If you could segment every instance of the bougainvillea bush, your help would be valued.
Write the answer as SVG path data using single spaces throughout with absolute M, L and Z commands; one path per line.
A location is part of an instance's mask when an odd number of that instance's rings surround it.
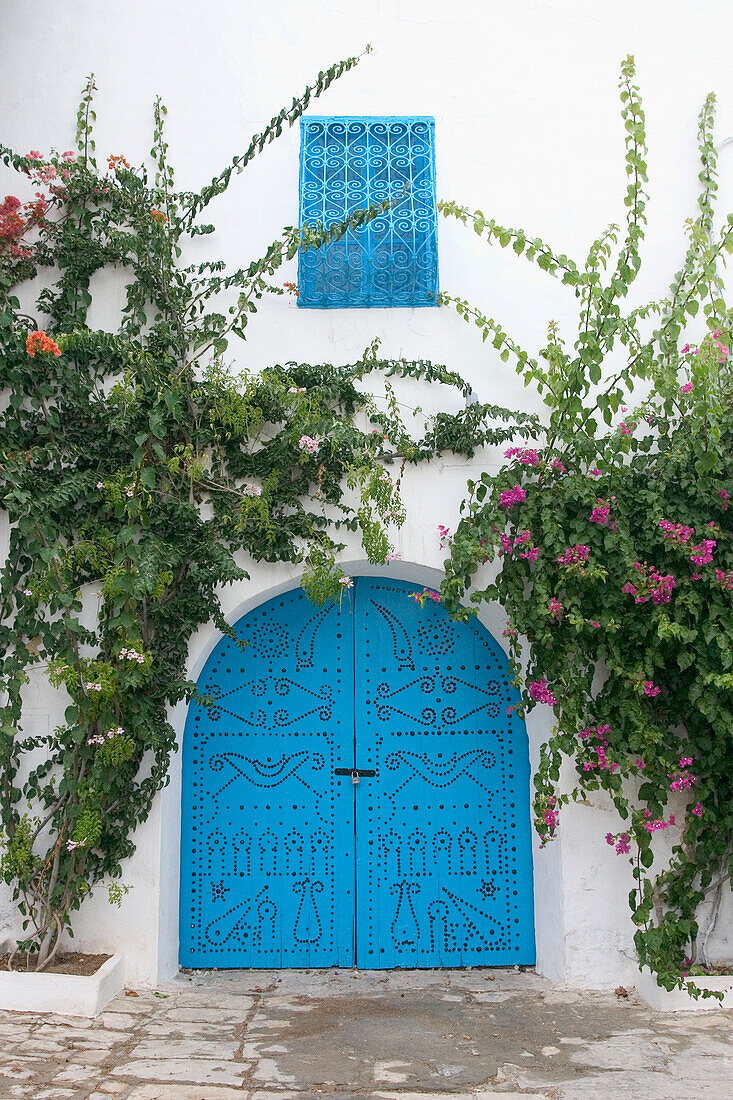
M 629 897 L 640 964 L 649 965 L 668 988 L 706 970 L 705 933 L 698 928 L 697 911 L 707 897 L 715 914 L 733 864 L 733 388 L 729 353 L 732 317 L 723 297 L 719 263 L 733 248 L 733 216 L 716 230 L 713 214 L 717 162 L 712 138 L 714 98 L 708 97 L 700 117 L 701 192 L 697 217 L 687 223 L 688 246 L 665 300 L 624 309 L 625 300 L 640 267 L 646 197 L 644 117 L 630 57 L 623 66 L 621 85 L 628 182 L 626 227 L 612 226 L 593 243 L 583 266 L 542 243 L 448 202 L 442 205 L 445 216 L 457 216 L 489 240 L 513 248 L 561 279 L 579 299 L 579 324 L 573 345 L 566 345 L 556 324 L 550 324 L 547 344 L 534 359 L 506 334 L 498 322 L 460 300 L 448 299 L 541 392 L 548 410 L 543 434 L 507 449 L 504 469 L 473 481 L 452 546 L 442 595 L 453 610 L 473 582 L 473 603 L 496 599 L 509 614 L 505 631 L 525 708 L 552 705 L 557 721 L 535 776 L 535 826 L 544 845 L 555 835 L 564 802 L 601 789 L 608 792 L 619 813 L 618 829 L 605 838 L 620 858 L 630 858 L 636 884 Z M 578 777 L 572 792 L 558 787 L 562 758 L 573 759 Z M 671 863 L 653 867 L 659 832 L 672 840 Z M 486 563 L 492 563 L 496 578 L 481 588 Z M 633 404 L 633 390 L 641 384 L 645 397 Z
M 163 130 L 165 107 L 156 102 L 152 171 L 115 151 L 96 164 L 92 79 L 78 111 L 77 151 L 19 154 L 0 145 L 2 160 L 17 171 L 31 198 L 6 197 L 0 208 L 0 503 L 10 523 L 10 551 L 0 574 L 0 820 L 3 829 L 0 873 L 18 902 L 25 930 L 18 946 L 37 970 L 49 964 L 84 897 L 106 878 L 112 900 L 120 901 L 122 861 L 134 851 L 133 833 L 164 781 L 175 742 L 168 708 L 196 691 L 185 675 L 189 638 L 209 620 L 233 637 L 218 602 L 222 586 L 246 579 L 247 560 L 303 564 L 302 588 L 318 604 L 347 595 L 351 583 L 336 562 L 346 531 L 355 532 L 369 561 L 385 563 L 392 554 L 390 534 L 405 518 L 399 490 L 405 467 L 445 450 L 467 455 L 484 442 L 507 441 L 528 418 L 473 403 L 456 415 L 439 414 L 415 437 L 404 426 L 391 380 L 403 376 L 470 394 L 460 377 L 431 363 L 381 360 L 375 343 L 353 366 L 276 364 L 254 375 L 228 361 L 230 339 L 241 356 L 247 323 L 264 293 L 298 292 L 294 284 L 271 282 L 283 261 L 362 225 L 385 206 L 355 212 L 340 225 L 287 228 L 260 258 L 234 272 L 215 259 L 188 265 L 184 251 L 188 239 L 215 231 L 201 216 L 241 169 L 358 59 L 350 58 L 325 72 L 199 193 L 176 191 Z M 32 665 L 45 665 L 62 701 L 63 722 L 49 735 L 33 737 L 23 731 Z M 91 330 L 87 322 L 96 272 L 112 268 L 126 283 L 126 299 L 115 332 Z

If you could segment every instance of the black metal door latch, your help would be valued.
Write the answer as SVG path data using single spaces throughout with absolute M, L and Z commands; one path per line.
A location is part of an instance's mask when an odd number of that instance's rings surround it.
M 335 768 L 333 773 L 337 776 L 350 776 L 353 785 L 357 785 L 360 781 L 361 777 L 374 777 L 376 773 L 374 769 Z

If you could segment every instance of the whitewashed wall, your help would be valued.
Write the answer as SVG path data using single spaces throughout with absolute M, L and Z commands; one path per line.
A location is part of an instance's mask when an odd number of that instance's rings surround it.
M 624 220 L 623 132 L 616 83 L 622 57 L 634 52 L 646 110 L 651 155 L 646 264 L 633 300 L 663 294 L 683 252 L 683 220 L 695 212 L 697 113 L 708 90 L 718 92 L 718 139 L 733 136 L 733 90 L 728 47 L 733 20 L 729 0 L 569 0 L 553 5 L 521 0 L 398 0 L 309 0 L 126 0 L 118 5 L 99 0 L 6 0 L 0 7 L 0 140 L 21 150 L 73 147 L 75 108 L 86 74 L 93 70 L 98 86 L 96 143 L 100 158 L 115 152 L 138 164 L 150 146 L 152 99 L 159 92 L 169 108 L 168 137 L 181 188 L 197 188 L 209 180 L 320 69 L 371 44 L 375 51 L 313 106 L 316 114 L 434 114 L 439 195 L 479 207 L 503 224 L 523 227 L 581 262 L 591 241 L 605 224 Z M 602 841 L 614 820 L 600 803 L 573 807 L 564 817 L 559 842 L 535 856 L 538 968 L 555 979 L 590 987 L 633 982 L 632 932 L 627 913 L 628 867 Z M 254 367 L 288 359 L 352 362 L 376 335 L 386 356 L 430 357 L 464 373 L 481 398 L 529 410 L 539 409 L 537 397 L 448 309 L 307 311 L 285 298 L 264 302 L 246 346 L 232 352 L 237 362 Z M 178 757 L 124 876 L 132 891 L 117 911 L 98 893 L 77 921 L 79 947 L 125 950 L 132 981 L 155 982 L 176 969 L 180 761 Z M 573 340 L 574 294 L 512 254 L 490 249 L 456 223 L 439 226 L 441 288 L 468 298 L 494 316 L 533 353 L 553 318 Z M 202 245 L 237 266 L 261 252 L 283 226 L 297 222 L 298 127 L 265 152 L 211 209 L 219 231 Z M 454 526 L 469 465 L 448 460 L 407 478 L 406 495 L 410 517 L 398 546 L 405 559 L 397 574 L 426 584 L 439 582 L 438 522 Z M 254 566 L 252 583 L 224 595 L 229 620 L 297 577 L 284 568 Z M 108 279 L 89 323 L 114 326 L 119 297 Z M 721 210 L 733 209 L 733 144 L 721 153 Z M 46 723 L 54 705 L 39 681 L 28 694 L 35 724 Z M 196 675 L 217 638 L 207 628 L 191 645 L 191 674 Z M 537 709 L 529 723 L 533 756 L 552 719 Z M 500 636 L 504 620 L 497 608 L 483 621 Z M 719 921 L 721 950 L 730 952 L 728 916 Z M 11 920 L 9 904 L 0 900 L 0 941 Z M 20 185 L 3 170 L 0 190 L 17 193 Z M 348 568 L 363 573 L 354 549 Z M 295 261 L 281 279 L 296 279 Z

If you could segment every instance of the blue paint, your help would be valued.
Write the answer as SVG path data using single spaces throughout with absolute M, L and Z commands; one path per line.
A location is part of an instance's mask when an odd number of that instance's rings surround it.
M 304 117 L 301 121 L 300 194 L 300 225 L 340 222 L 350 213 L 390 199 L 392 207 L 366 225 L 321 248 L 299 253 L 299 306 L 315 308 L 436 306 L 438 291 L 437 216 L 435 188 L 434 121 L 431 117 Z
M 239 621 L 236 634 L 250 643 L 243 653 L 227 638 L 216 647 L 199 679 L 199 692 L 214 698 L 214 708 L 191 704 L 184 742 L 181 915 L 181 964 L 185 966 L 284 967 L 360 966 L 364 968 L 532 964 L 534 955 L 527 740 L 523 722 L 505 710 L 518 696 L 509 686 L 505 653 L 479 623 L 455 624 L 441 607 L 430 603 L 422 610 L 408 595 L 417 586 L 385 579 L 359 578 L 341 608 L 314 609 L 299 590 L 271 600 Z M 358 780 L 333 775 L 335 767 L 373 769 L 377 775 Z
M 356 588 L 356 667 L 362 674 L 355 704 L 360 766 L 375 768 L 379 779 L 362 783 L 357 792 L 357 960 L 363 968 L 529 964 L 534 962 L 533 893 L 529 811 L 529 770 L 526 734 L 522 720 L 507 717 L 507 706 L 519 698 L 508 682 L 507 658 L 481 623 L 454 623 L 442 607 L 429 601 L 423 608 L 408 596 L 417 587 L 400 581 L 362 578 Z
M 236 634 L 249 644 L 243 652 L 227 637 L 213 651 L 197 684 L 202 695 L 214 697 L 214 709 L 191 703 L 183 746 L 182 877 L 180 928 L 180 965 L 228 967 L 317 967 L 352 964 L 354 915 L 354 803 L 333 773 L 342 760 L 353 761 L 353 633 L 347 606 L 315 609 L 299 589 L 269 601 L 239 621 Z

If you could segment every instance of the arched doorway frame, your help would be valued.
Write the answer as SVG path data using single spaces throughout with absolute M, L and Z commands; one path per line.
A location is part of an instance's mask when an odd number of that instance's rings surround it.
M 176 732 L 179 749 L 172 757 L 168 784 L 161 793 L 159 804 L 159 880 L 154 972 L 156 981 L 163 981 L 178 972 L 182 756 L 181 749 L 188 707 L 184 701 L 175 708 L 171 720 Z M 533 843 L 535 933 L 538 971 L 550 977 L 562 979 L 564 971 L 564 922 L 562 908 L 562 865 L 559 845 L 548 849 L 540 861 Z M 268 600 L 299 587 L 303 570 L 294 571 L 283 579 L 282 566 L 259 566 L 246 586 L 233 588 L 225 605 L 225 620 L 232 625 L 247 613 Z M 393 578 L 428 587 L 438 588 L 444 576 L 441 570 L 410 561 L 396 561 L 387 566 L 374 566 L 360 558 L 339 563 L 346 575 Z M 221 638 L 221 632 L 210 624 L 192 639 L 189 654 L 188 678 L 197 680 L 208 658 Z M 482 604 L 477 617 L 506 654 L 508 648 L 502 634 L 506 621 L 505 614 L 498 604 Z M 534 711 L 527 723 L 530 755 L 530 773 L 534 771 L 540 744 L 547 736 L 552 718 Z

